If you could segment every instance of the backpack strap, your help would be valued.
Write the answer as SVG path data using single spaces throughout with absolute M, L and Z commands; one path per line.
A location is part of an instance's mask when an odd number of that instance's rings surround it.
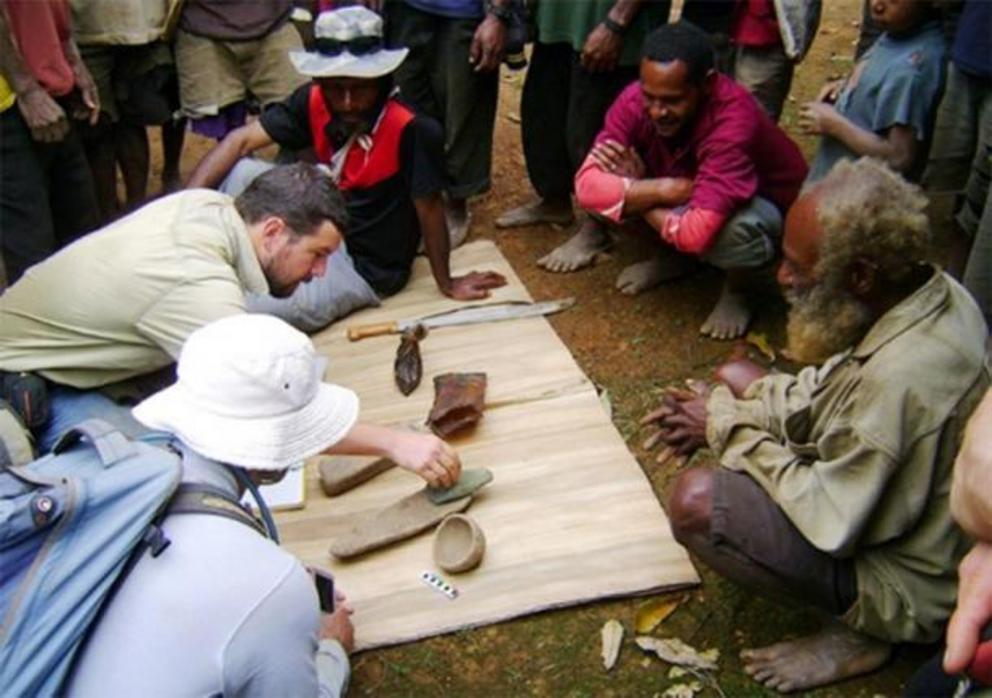
M 77 424 L 62 435 L 52 448 L 52 454 L 61 454 L 76 444 L 84 437 L 88 439 L 97 452 L 103 464 L 107 466 L 134 455 L 137 451 L 133 443 L 123 434 L 105 421 L 98 419 L 88 419 Z
M 262 535 L 268 537 L 265 526 L 256 518 L 242 507 L 240 503 L 229 494 L 221 489 L 200 483 L 182 483 L 172 499 L 166 511 L 166 517 L 175 514 L 206 514 L 219 516 L 241 522 L 250 527 Z

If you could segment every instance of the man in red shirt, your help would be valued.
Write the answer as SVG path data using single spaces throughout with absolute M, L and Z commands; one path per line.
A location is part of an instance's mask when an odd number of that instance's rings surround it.
M 779 129 L 746 90 L 714 70 L 710 37 L 689 23 L 658 27 L 644 42 L 639 81 L 628 86 L 611 106 L 596 142 L 576 176 L 577 202 L 601 221 L 600 225 L 582 227 L 576 235 L 538 262 L 551 271 L 569 271 L 588 265 L 611 242 L 605 223 L 643 230 L 660 239 L 653 257 L 622 270 L 616 286 L 624 294 L 635 294 L 686 273 L 698 259 L 728 272 L 718 304 L 700 330 L 715 339 L 730 339 L 744 334 L 752 313 L 745 291 L 752 272 L 768 267 L 778 255 L 783 213 L 796 198 L 808 168 L 797 146 Z

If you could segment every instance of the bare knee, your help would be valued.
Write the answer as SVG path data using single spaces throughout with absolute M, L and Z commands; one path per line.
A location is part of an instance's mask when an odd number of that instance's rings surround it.
M 710 469 L 694 468 L 681 473 L 676 480 L 668 500 L 668 513 L 676 540 L 685 545 L 691 536 L 709 534 L 712 509 L 712 491 L 714 475 Z

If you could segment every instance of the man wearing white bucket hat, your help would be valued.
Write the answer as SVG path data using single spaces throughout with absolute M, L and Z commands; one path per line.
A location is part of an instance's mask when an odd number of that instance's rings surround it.
M 157 557 L 142 556 L 114 597 L 90 637 L 67 688 L 70 696 L 144 695 L 340 696 L 349 675 L 347 654 L 353 642 L 349 608 L 340 602 L 333 614 L 320 615 L 313 581 L 298 560 L 243 523 L 210 514 L 177 514 L 166 517 L 162 529 L 172 544 Z M 183 459 L 183 482 L 210 486 L 237 500 L 253 484 L 278 480 L 292 463 L 323 451 L 390 453 L 409 467 L 409 460 L 376 442 L 392 443 L 394 431 L 358 423 L 358 397 L 350 390 L 322 382 L 325 360 L 317 355 L 309 338 L 277 319 L 259 314 L 224 318 L 193 333 L 183 348 L 178 365 L 179 382 L 138 404 L 133 414 L 148 427 L 173 434 Z M 453 484 L 460 471 L 457 455 L 439 439 L 431 439 L 435 458 L 419 474 L 436 483 Z
M 505 278 L 493 272 L 474 272 L 452 277 L 449 267 L 450 243 L 446 226 L 442 192 L 445 187 L 442 138 L 439 124 L 402 103 L 392 89 L 392 74 L 407 56 L 407 48 L 389 49 L 383 46 L 382 17 L 364 7 L 352 6 L 319 14 L 314 27 L 316 51 L 294 51 L 289 54 L 298 71 L 314 80 L 294 92 L 286 101 L 269 106 L 258 121 L 232 132 L 202 159 L 189 179 L 188 187 L 217 187 L 232 194 L 271 163 L 245 158 L 254 151 L 274 143 L 292 151 L 310 149 L 318 162 L 326 166 L 344 194 L 350 219 L 345 239 L 353 271 L 348 278 L 338 267 L 322 281 L 305 286 L 283 304 L 266 304 L 258 309 L 275 313 L 302 329 L 312 330 L 361 305 L 376 302 L 376 297 L 394 294 L 406 284 L 421 237 L 439 290 L 452 298 L 468 300 L 486 297 L 491 289 L 505 284 Z M 349 303 L 343 310 L 337 296 L 340 288 L 354 289 L 356 285 L 364 289 L 364 302 Z

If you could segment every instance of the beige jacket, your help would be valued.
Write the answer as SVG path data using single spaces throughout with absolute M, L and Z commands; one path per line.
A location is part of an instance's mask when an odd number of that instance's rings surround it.
M 856 347 L 795 375 L 774 374 L 752 384 L 743 400 L 736 400 L 724 386 L 715 390 L 709 401 L 708 440 L 724 467 L 748 473 L 765 489 L 812 545 L 834 556 L 855 559 L 859 598 L 843 619 L 858 630 L 889 641 L 933 641 L 939 638 L 956 599 L 956 566 L 969 544 L 949 514 L 951 470 L 967 419 L 990 383 L 985 358 L 986 327 L 980 311 L 965 290 L 939 270 L 925 285 L 881 318 Z

